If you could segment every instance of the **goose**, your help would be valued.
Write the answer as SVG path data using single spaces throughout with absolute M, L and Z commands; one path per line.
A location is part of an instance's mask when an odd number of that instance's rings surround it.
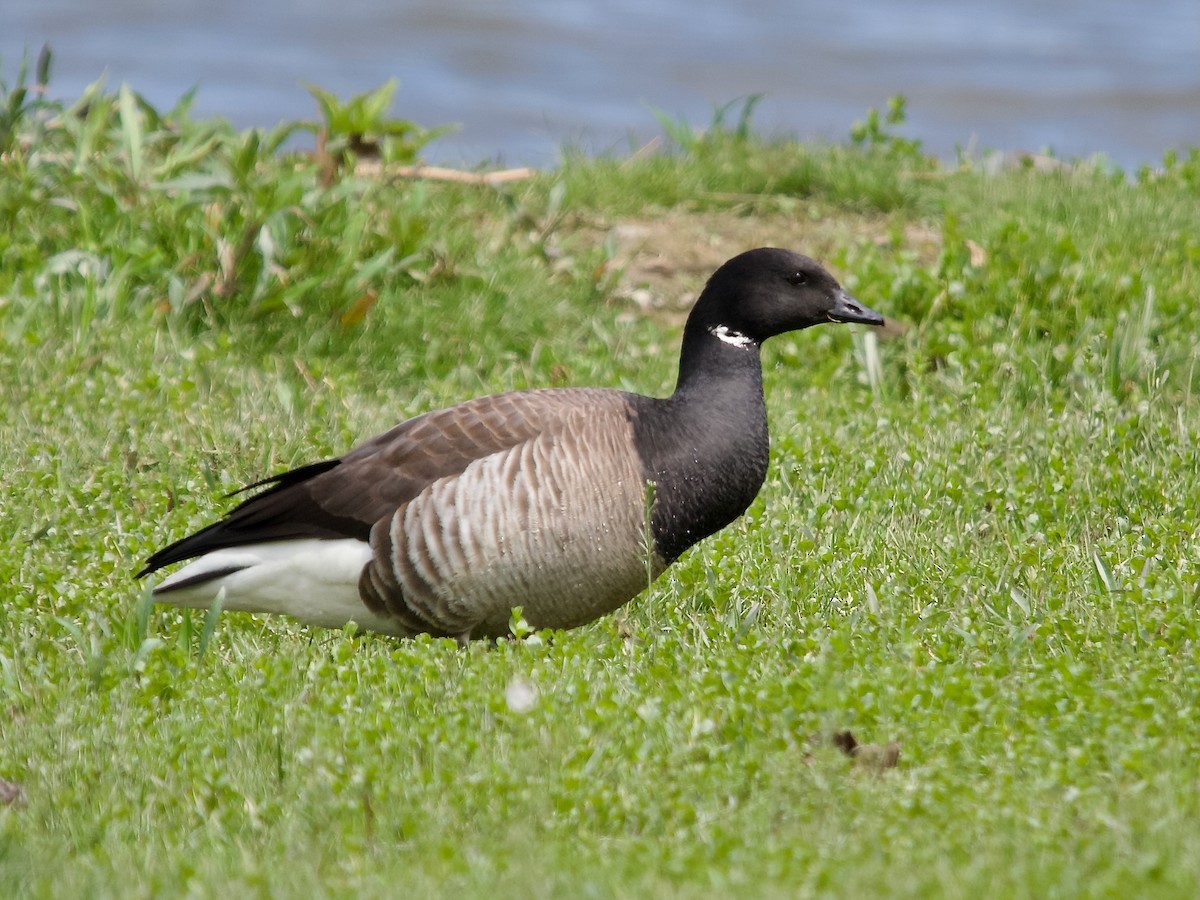
M 712 274 L 691 310 L 683 332 L 675 393 L 662 399 L 606 388 L 531 389 L 486 396 L 410 418 L 339 457 L 313 463 L 255 482 L 242 490 L 259 489 L 222 519 L 152 554 L 137 577 L 192 559 L 152 589 L 153 600 L 182 607 L 209 608 L 223 591 L 224 610 L 282 614 L 315 626 L 337 629 L 346 625 L 400 637 L 428 634 L 465 641 L 507 635 L 516 606 L 532 628 L 567 629 L 591 622 L 633 599 L 693 545 L 739 518 L 757 496 L 767 474 L 769 438 L 759 348 L 767 338 L 827 322 L 882 325 L 885 318 L 851 297 L 817 261 L 787 250 L 766 247 L 735 255 Z

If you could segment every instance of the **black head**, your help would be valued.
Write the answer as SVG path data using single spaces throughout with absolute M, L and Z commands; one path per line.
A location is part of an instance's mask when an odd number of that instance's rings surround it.
M 883 325 L 883 317 L 852 298 L 825 269 L 813 259 L 783 249 L 760 248 L 745 252 L 727 261 L 710 278 L 689 319 L 688 329 L 700 328 L 709 331 L 723 327 L 726 334 L 746 337 L 758 344 L 772 336 L 826 322 Z

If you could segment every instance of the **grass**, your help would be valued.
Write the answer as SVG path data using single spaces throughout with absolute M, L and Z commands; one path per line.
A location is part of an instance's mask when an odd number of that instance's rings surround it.
M 1057 172 L 937 165 L 874 116 L 849 146 L 807 147 L 721 126 L 633 160 L 568 158 L 560 169 L 500 190 L 357 177 L 322 160 L 276 153 L 279 135 L 246 133 L 97 88 L 75 105 L 10 101 L 0 172 L 0 526 L 0 723 L 0 778 L 23 787 L 25 802 L 0 807 L 0 894 L 7 896 L 709 896 L 1194 896 L 1200 879 L 1200 789 L 1193 749 L 1200 696 L 1200 411 L 1195 399 L 1200 280 L 1200 155 L 1127 177 L 1087 163 Z M 221 494 L 279 468 L 338 452 L 404 417 L 488 391 L 564 383 L 670 390 L 680 322 L 668 290 L 699 287 L 703 272 L 682 267 L 663 275 L 615 236 L 627 221 L 664 225 L 644 240 L 664 263 L 770 242 L 818 250 L 865 301 L 911 326 L 898 340 L 830 328 L 774 340 L 765 353 L 773 443 L 772 474 L 749 515 L 688 555 L 630 608 L 584 629 L 487 646 L 309 630 L 286 621 L 155 609 L 131 575 L 149 551 L 229 508 Z M 901 743 L 900 767 L 874 776 L 853 768 L 826 740 L 845 727 L 864 741 Z M 664 304 L 642 315 L 626 296 L 644 283 Z

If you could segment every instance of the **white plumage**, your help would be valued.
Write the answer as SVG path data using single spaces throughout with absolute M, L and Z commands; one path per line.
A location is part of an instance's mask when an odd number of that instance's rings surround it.
M 294 539 L 215 550 L 182 567 L 158 585 L 157 591 L 168 591 L 172 605 L 196 608 L 209 608 L 218 592 L 224 590 L 223 610 L 283 614 L 318 627 L 341 628 L 350 620 L 365 629 L 398 635 L 406 634 L 394 619 L 373 614 L 361 601 L 358 586 L 362 568 L 372 559 L 369 544 L 359 540 Z M 234 568 L 238 570 L 209 580 L 204 575 Z M 179 588 L 173 586 L 195 579 L 196 584 Z

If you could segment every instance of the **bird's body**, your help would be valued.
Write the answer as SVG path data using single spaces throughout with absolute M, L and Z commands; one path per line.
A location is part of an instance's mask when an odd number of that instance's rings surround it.
M 404 636 L 425 632 L 462 639 L 505 634 L 515 606 L 534 627 L 569 628 L 591 621 L 632 599 L 688 548 L 740 516 L 756 496 L 766 475 L 769 444 L 758 347 L 766 336 L 831 320 L 881 324 L 882 318 L 858 305 L 815 262 L 785 251 L 764 249 L 736 256 L 713 276 L 688 320 L 676 393 L 663 400 L 609 389 L 578 388 L 520 391 L 484 397 L 413 418 L 336 459 L 305 466 L 251 487 L 270 484 L 217 523 L 154 554 L 141 575 L 181 560 L 197 558 L 154 588 L 155 599 L 183 606 L 209 606 L 223 588 L 225 609 L 288 614 L 314 625 L 338 628 L 350 620 L 367 629 Z

